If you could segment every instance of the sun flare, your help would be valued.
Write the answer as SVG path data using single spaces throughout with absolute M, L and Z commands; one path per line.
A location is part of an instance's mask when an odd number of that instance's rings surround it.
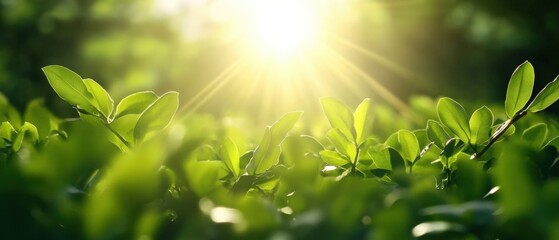
M 317 43 L 319 30 L 318 21 L 318 16 L 309 1 L 285 0 L 273 0 L 269 1 L 249 0 L 245 0 L 241 6 L 242 19 L 240 22 L 241 35 L 244 36 L 244 43 L 249 50 L 254 54 L 261 55 L 266 55 L 274 57 L 291 57 L 300 53 L 306 51 Z
M 365 45 L 355 43 L 363 36 L 353 34 L 352 24 L 363 20 L 355 16 L 356 9 L 363 6 L 355 3 L 361 1 L 329 0 L 161 0 L 155 0 L 162 12 L 171 15 L 177 12 L 184 15 L 176 24 L 183 27 L 183 32 L 191 34 L 186 38 L 190 41 L 205 39 L 193 37 L 205 33 L 209 39 L 220 39 L 209 44 L 216 43 L 224 49 L 215 49 L 224 59 L 216 59 L 216 63 L 232 61 L 226 68 L 215 73 L 215 77 L 198 91 L 183 108 L 190 113 L 210 105 L 221 106 L 217 95 L 221 94 L 228 97 L 238 107 L 242 107 L 258 113 L 264 117 L 284 111 L 304 108 L 313 109 L 316 99 L 325 96 L 343 95 L 348 96 L 377 96 L 400 110 L 407 110 L 406 105 L 376 79 L 373 69 L 377 67 L 385 67 L 406 78 L 411 78 L 404 69 L 390 59 L 376 52 L 373 44 Z M 375 3 L 377 12 L 382 14 L 385 3 Z

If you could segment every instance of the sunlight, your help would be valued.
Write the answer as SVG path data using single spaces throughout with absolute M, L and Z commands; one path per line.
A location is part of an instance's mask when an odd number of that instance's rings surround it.
M 240 27 L 241 31 L 240 34 L 244 36 L 244 44 L 250 49 L 253 54 L 284 58 L 293 56 L 305 51 L 314 45 L 318 39 L 318 17 L 309 1 L 285 0 L 260 1 L 256 0 L 245 0 L 240 7 L 241 16 Z
M 224 106 L 220 98 L 227 98 L 227 105 L 249 109 L 263 119 L 283 111 L 312 107 L 320 97 L 340 95 L 351 96 L 377 96 L 401 111 L 407 111 L 409 107 L 377 79 L 386 73 L 375 74 L 374 68 L 386 68 L 402 79 L 415 79 L 410 73 L 396 62 L 376 51 L 377 46 L 371 43 L 354 41 L 360 37 L 353 35 L 354 29 L 347 27 L 360 20 L 355 17 L 355 9 L 359 7 L 358 1 L 326 0 L 155 0 L 155 6 L 161 14 L 172 16 L 179 15 L 176 26 L 183 32 L 193 34 L 197 31 L 208 35 L 190 39 L 220 39 L 215 42 L 225 47 L 219 54 L 226 59 L 232 59 L 230 65 L 225 65 L 223 71 L 216 71 L 203 87 L 194 93 L 181 110 L 187 114 L 194 113 L 200 110 Z M 375 3 L 375 11 L 382 16 L 384 3 Z

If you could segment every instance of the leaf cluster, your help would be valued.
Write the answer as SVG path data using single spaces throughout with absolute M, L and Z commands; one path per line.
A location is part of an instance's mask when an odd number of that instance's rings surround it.
M 249 239 L 277 238 L 300 239 L 318 238 L 323 239 L 507 239 L 520 238 L 555 239 L 559 218 L 559 164 L 559 127 L 556 120 L 540 112 L 558 100 L 557 79 L 551 82 L 532 99 L 534 76 L 533 67 L 526 61 L 512 73 L 503 107 L 481 106 L 470 113 L 459 102 L 445 96 L 435 101 L 426 98 L 411 104 L 430 111 L 422 125 L 415 126 L 410 119 L 403 129 L 398 121 L 386 121 L 396 117 L 371 99 L 364 99 L 355 109 L 334 98 L 320 99 L 328 130 L 318 134 L 307 134 L 310 128 L 300 122 L 303 112 L 289 112 L 257 134 L 245 125 L 225 124 L 207 116 L 186 116 L 171 123 L 178 107 L 178 93 L 170 92 L 160 95 L 147 91 L 130 94 L 115 105 L 109 93 L 93 80 L 83 78 L 62 66 L 49 66 L 42 69 L 57 95 L 77 110 L 79 119 L 59 119 L 47 110 L 40 100 L 31 101 L 23 117 L 0 95 L 0 208 L 2 212 L 0 229 L 9 237 L 21 236 L 25 238 L 114 239 L 144 238 Z M 386 129 L 396 129 L 385 136 Z M 170 131 L 161 131 L 170 124 Z

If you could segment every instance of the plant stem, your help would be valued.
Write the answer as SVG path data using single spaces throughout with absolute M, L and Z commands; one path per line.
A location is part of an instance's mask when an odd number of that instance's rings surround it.
M 131 148 L 131 144 L 114 129 L 112 128 L 108 122 L 104 121 L 104 124 L 115 136 L 129 148 Z
M 352 165 L 352 173 L 355 173 L 356 169 L 356 167 L 359 157 L 360 151 L 360 147 L 356 144 L 354 144 L 354 145 L 356 149 L 356 153 L 355 158 Z
M 507 131 L 509 127 L 513 125 L 516 122 L 527 114 L 527 110 L 522 110 L 517 113 L 510 119 L 504 122 L 496 131 L 490 139 L 488 144 L 480 151 L 472 155 L 470 159 L 477 159 L 481 158 L 484 153 Z

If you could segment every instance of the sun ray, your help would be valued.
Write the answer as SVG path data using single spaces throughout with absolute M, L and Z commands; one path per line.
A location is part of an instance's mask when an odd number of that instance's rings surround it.
M 242 69 L 242 68 L 238 66 L 240 65 L 234 64 L 232 69 L 225 74 L 221 75 L 220 74 L 221 78 L 215 78 L 220 80 L 218 81 L 213 81 L 217 83 L 205 94 L 201 95 L 201 97 L 199 101 L 194 102 L 190 105 L 185 105 L 182 109 L 187 109 L 186 113 L 184 115 L 186 116 L 191 114 L 195 112 L 209 100 L 220 90 L 236 76 Z M 188 106 L 189 108 L 186 107 Z
M 245 80 L 251 84 L 245 84 L 244 86 L 246 89 L 246 94 L 242 94 L 241 103 L 244 107 L 245 106 L 252 102 L 254 100 L 250 98 L 255 95 L 258 90 L 259 85 L 258 82 L 264 78 L 266 69 L 264 65 L 259 65 L 261 64 L 257 62 L 255 63 L 251 63 L 251 64 L 247 69 L 247 70 L 250 74 L 249 73 Z
M 323 58 L 326 62 L 328 69 L 340 80 L 336 83 L 341 83 L 345 87 L 352 93 L 357 95 L 364 96 L 365 94 L 364 90 L 357 85 L 355 79 L 351 76 L 350 72 L 340 60 L 340 56 L 336 52 L 336 51 L 329 47 L 325 46 L 323 52 Z
M 402 113 L 411 114 L 414 119 L 420 119 L 415 117 L 416 113 L 404 102 L 381 84 L 373 77 L 368 74 L 350 61 L 340 56 L 339 60 L 345 64 L 348 68 L 354 72 L 366 82 L 370 87 L 374 91 L 383 99 L 389 104 Z
M 381 55 L 368 50 L 346 39 L 344 39 L 333 34 L 328 34 L 328 36 L 336 42 L 343 45 L 348 47 L 376 62 L 381 64 L 391 70 L 395 73 L 406 79 L 413 79 L 412 73 L 403 67 Z
M 212 91 L 215 87 L 217 85 L 225 78 L 231 74 L 231 72 L 235 70 L 239 65 L 239 61 L 236 61 L 228 67 L 206 85 L 195 95 L 191 98 L 189 102 L 184 105 L 180 110 L 180 112 L 186 111 L 190 109 L 192 105 L 195 105 L 199 103 L 197 101 L 201 98 L 206 97 L 208 91 Z

